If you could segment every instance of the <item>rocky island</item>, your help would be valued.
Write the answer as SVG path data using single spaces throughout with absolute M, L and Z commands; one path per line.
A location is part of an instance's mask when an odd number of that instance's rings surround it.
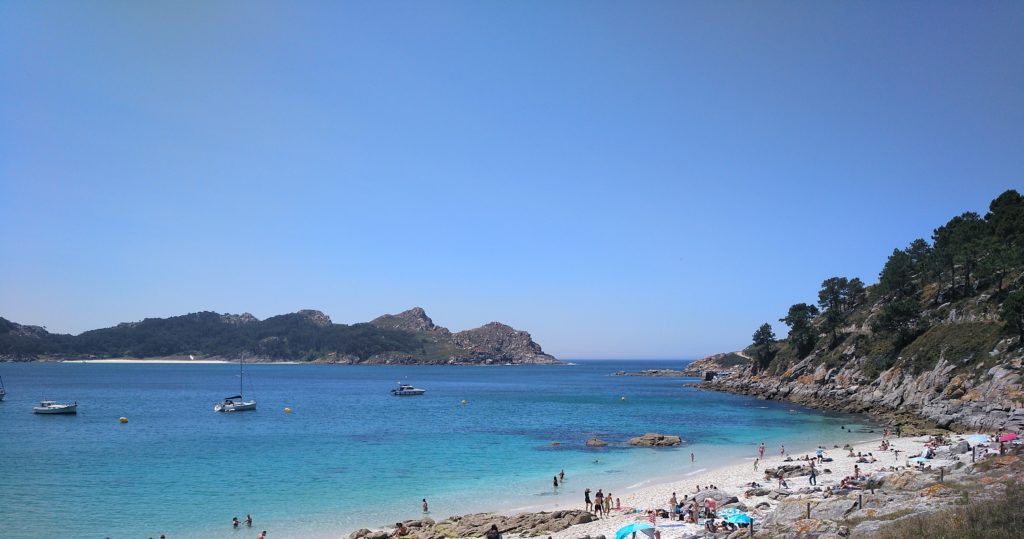
M 528 333 L 494 321 L 477 328 L 454 333 L 433 323 L 422 308 L 417 307 L 398 314 L 381 316 L 367 323 L 336 324 L 325 314 L 316 310 L 305 310 L 260 320 L 247 312 L 240 315 L 202 312 L 167 318 L 153 318 L 85 332 L 79 335 L 52 334 L 42 327 L 22 325 L 0 318 L 0 360 L 17 361 L 124 358 L 233 359 L 244 358 L 248 361 L 292 361 L 349 364 L 555 364 L 562 363 L 543 351 Z

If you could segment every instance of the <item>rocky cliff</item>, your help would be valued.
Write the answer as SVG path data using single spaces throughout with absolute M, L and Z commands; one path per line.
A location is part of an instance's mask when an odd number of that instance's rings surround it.
M 480 327 L 452 334 L 447 328 L 435 325 L 422 308 L 416 307 L 398 314 L 381 316 L 371 322 L 376 327 L 413 332 L 421 336 L 427 349 L 436 357 L 451 363 L 469 363 L 492 364 L 510 363 L 517 364 L 554 364 L 560 362 L 552 356 L 544 353 L 540 345 L 533 341 L 528 332 L 518 330 L 498 322 L 491 322 Z M 378 359 L 387 362 L 414 360 L 415 355 L 392 354 Z
M 777 375 L 767 373 L 752 374 L 749 367 L 738 367 L 728 376 L 697 384 L 703 388 L 757 396 L 769 399 L 789 400 L 809 406 L 847 412 L 864 412 L 902 422 L 919 417 L 941 428 L 957 426 L 986 429 L 1004 429 L 1014 431 L 1024 429 L 1024 411 L 1022 407 L 1021 352 L 1005 350 L 1011 342 L 1003 341 L 995 351 L 995 365 L 968 373 L 959 368 L 965 362 L 973 362 L 975 358 L 954 356 L 940 359 L 931 369 L 916 374 L 898 366 L 888 370 L 871 379 L 864 375 L 864 364 L 869 358 L 858 354 L 856 349 L 849 350 L 849 363 L 841 367 L 829 367 L 807 358 Z

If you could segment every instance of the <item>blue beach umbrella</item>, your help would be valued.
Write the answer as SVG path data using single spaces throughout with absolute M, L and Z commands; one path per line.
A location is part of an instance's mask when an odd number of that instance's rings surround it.
M 966 437 L 966 441 L 973 445 L 976 444 L 986 443 L 990 441 L 987 435 L 972 435 Z
M 749 516 L 743 513 L 739 513 L 730 517 L 726 519 L 728 523 L 739 524 L 749 524 L 754 520 Z
M 924 457 L 918 456 L 919 457 L 914 457 L 909 459 L 909 461 L 916 462 L 927 462 L 928 459 Z
M 616 539 L 621 539 L 635 532 L 642 532 L 649 536 L 653 536 L 653 532 L 654 526 L 649 523 L 643 522 L 637 522 L 625 526 L 616 532 Z

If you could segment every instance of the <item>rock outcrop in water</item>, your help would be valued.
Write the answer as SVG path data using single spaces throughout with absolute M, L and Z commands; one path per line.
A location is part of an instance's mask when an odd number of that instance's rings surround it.
M 495 322 L 473 329 L 455 333 L 434 324 L 422 308 L 417 307 L 398 314 L 381 316 L 371 322 L 349 325 L 333 323 L 329 316 L 318 310 L 305 310 L 260 320 L 248 313 L 239 315 L 204 312 L 163 319 L 156 318 L 121 324 L 111 328 L 89 331 L 76 336 L 53 334 L 40 327 L 20 325 L 0 318 L 0 360 L 38 360 L 80 358 L 165 358 L 212 357 L 230 359 L 243 357 L 250 361 L 283 360 L 349 364 L 548 364 L 561 363 L 533 341 L 529 333 Z
M 677 446 L 682 443 L 682 439 L 678 436 L 653 433 L 647 433 L 642 436 L 631 438 L 628 443 L 633 446 L 650 447 L 668 447 Z

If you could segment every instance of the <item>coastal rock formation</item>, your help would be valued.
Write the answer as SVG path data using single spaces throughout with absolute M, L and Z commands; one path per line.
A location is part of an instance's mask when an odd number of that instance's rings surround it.
M 647 433 L 642 436 L 631 438 L 628 443 L 633 446 L 650 447 L 666 447 L 677 446 L 682 443 L 682 439 L 678 436 L 653 433 Z
M 431 539 L 477 537 L 483 537 L 493 524 L 506 536 L 515 535 L 529 537 L 546 535 L 563 530 L 573 525 L 589 523 L 595 518 L 590 512 L 579 510 L 564 510 L 551 512 L 523 513 L 512 516 L 507 516 L 490 513 L 478 513 L 451 517 L 435 523 L 432 519 L 412 520 L 402 522 L 411 532 L 404 538 L 415 539 Z M 384 539 L 390 534 L 384 530 L 373 531 L 363 528 L 349 535 L 349 539 Z
M 671 369 L 649 369 L 645 370 L 632 372 L 622 371 L 618 371 L 611 374 L 614 376 L 632 376 L 655 377 L 683 377 L 688 376 L 687 371 Z
M 982 504 L 1001 495 L 1009 480 L 1019 480 L 1019 475 L 1024 469 L 1018 453 L 1001 457 L 994 457 L 977 465 L 955 466 L 944 470 L 944 474 L 907 470 L 885 473 L 869 484 L 874 487 L 861 490 L 841 490 L 827 498 L 816 492 L 800 495 L 792 494 L 780 499 L 778 504 L 763 521 L 754 537 L 805 538 L 832 538 L 845 537 L 866 539 L 890 537 L 889 528 L 908 518 L 934 519 L 942 513 L 962 505 L 967 498 Z M 915 525 L 913 529 L 926 532 Z
M 586 446 L 591 447 L 604 447 L 609 444 L 607 442 L 598 438 L 590 438 L 586 440 Z
M 269 361 L 282 360 L 345 364 L 559 364 L 558 360 L 544 352 L 528 333 L 496 322 L 454 334 L 445 328 L 435 325 L 422 308 L 417 307 L 395 315 L 384 315 L 371 322 L 351 325 L 335 324 L 321 311 L 309 309 L 261 320 L 248 313 L 239 315 L 202 312 L 163 319 L 155 318 L 120 324 L 112 328 L 88 331 L 78 336 L 51 334 L 42 327 L 21 325 L 0 318 L 0 360 L 27 360 L 115 358 L 160 358 L 193 356 L 229 359 L 245 358 L 249 361 Z
M 421 307 L 415 307 L 395 315 L 385 314 L 373 320 L 369 323 L 382 328 L 424 333 L 438 333 L 444 335 L 450 335 L 450 332 L 445 328 L 436 326 L 432 320 Z
M 751 358 L 743 352 L 740 351 L 736 352 L 719 353 L 699 359 L 689 364 L 683 372 L 685 376 L 702 378 L 705 372 L 721 372 L 726 371 L 734 367 L 748 364 Z
M 455 333 L 453 339 L 455 345 L 466 350 L 469 355 L 468 359 L 481 360 L 488 363 L 495 362 L 506 362 L 543 364 L 558 363 L 554 357 L 544 353 L 540 346 L 532 340 L 530 334 L 524 331 L 520 331 L 499 322 L 492 322 L 478 328 Z
M 869 358 L 857 355 L 854 349 L 847 364 L 831 368 L 815 364 L 810 357 L 791 367 L 780 376 L 765 374 L 753 375 L 746 371 L 740 376 L 731 376 L 700 383 L 699 387 L 756 396 L 768 399 L 788 400 L 809 406 L 853 413 L 866 412 L 900 423 L 918 416 L 941 428 L 948 428 L 955 424 L 965 428 L 983 428 L 1017 430 L 1024 427 L 1024 412 L 1022 408 L 1021 357 L 1019 351 L 1007 358 L 998 352 L 1007 349 L 1009 339 L 1001 342 L 990 358 L 1004 357 L 1005 363 L 976 371 L 973 376 L 957 375 L 954 368 L 972 358 L 940 358 L 930 370 L 916 373 L 897 367 L 881 372 L 876 379 L 867 379 L 860 369 Z

